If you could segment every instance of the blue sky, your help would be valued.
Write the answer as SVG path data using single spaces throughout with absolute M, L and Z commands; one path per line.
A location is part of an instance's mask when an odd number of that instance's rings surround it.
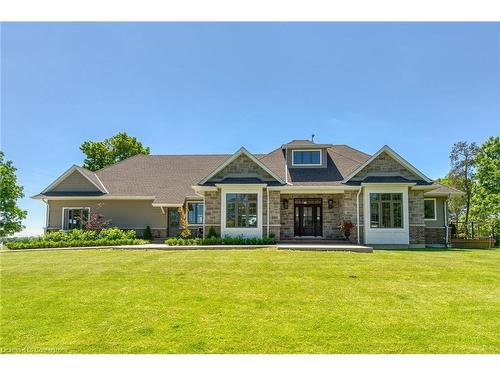
M 18 168 L 18 176 L 27 196 L 19 204 L 30 212 L 25 224 L 30 230 L 44 226 L 45 204 L 28 198 L 40 191 L 73 164 L 82 164 L 84 157 L 78 146 L 85 140 L 100 140 L 123 130 L 136 136 L 156 154 L 229 153 L 243 146 L 256 153 L 269 151 L 294 138 L 309 138 L 313 132 L 318 143 L 348 144 L 371 154 L 387 143 L 432 179 L 445 175 L 449 167 L 449 151 L 453 143 L 460 140 L 483 142 L 489 135 L 500 134 L 500 24 L 486 23 L 218 23 L 3 23 L 1 29 L 1 147 Z

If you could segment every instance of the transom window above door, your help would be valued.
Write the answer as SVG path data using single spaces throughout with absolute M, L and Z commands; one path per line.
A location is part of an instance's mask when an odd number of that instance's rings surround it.
M 292 166 L 319 166 L 322 164 L 321 157 L 321 150 L 293 150 L 292 155 Z

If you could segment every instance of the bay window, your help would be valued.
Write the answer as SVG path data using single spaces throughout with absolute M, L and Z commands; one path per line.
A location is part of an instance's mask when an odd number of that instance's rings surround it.
M 226 227 L 231 228 L 238 228 L 257 227 L 257 206 L 258 194 L 240 193 L 226 193 Z
M 403 228 L 403 204 L 402 206 L 403 197 L 403 193 L 370 193 L 370 228 Z

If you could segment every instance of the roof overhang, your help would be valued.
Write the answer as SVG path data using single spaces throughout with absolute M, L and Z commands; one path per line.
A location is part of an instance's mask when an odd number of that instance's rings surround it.
M 424 197 L 454 197 L 463 196 L 466 194 L 463 192 L 439 192 L 427 191 L 429 192 L 424 192 Z
M 32 199 L 41 200 L 48 200 L 46 201 L 55 200 L 57 201 L 62 200 L 154 200 L 156 196 L 111 196 L 107 195 L 97 196 L 46 196 L 42 194 L 39 194 L 31 197 Z
M 109 192 L 105 189 L 104 185 L 100 186 L 93 181 L 81 171 L 79 166 L 75 165 L 73 165 L 52 183 L 46 188 L 43 190 L 41 194 L 45 193 L 51 190 L 61 183 L 63 181 L 71 174 L 76 171 L 81 175 L 100 191 L 105 194 Z M 94 174 L 97 180 L 100 182 L 100 179 Z
M 408 183 L 361 183 L 361 186 L 365 187 L 366 186 L 377 186 L 375 187 L 385 186 L 410 187 L 416 186 L 416 184 L 415 182 L 412 182 Z
M 152 203 L 152 206 L 155 207 L 175 208 L 181 207 L 184 205 L 180 203 Z
M 213 177 L 222 170 L 239 156 L 243 154 L 250 158 L 250 159 L 266 172 L 274 178 L 281 183 L 285 184 L 285 182 L 265 165 L 247 150 L 243 147 L 242 147 L 222 163 L 216 168 L 207 176 L 198 183 L 201 185 L 206 183 L 209 179 Z
M 345 191 L 357 191 L 361 188 L 358 186 L 306 186 L 302 186 L 286 185 L 284 186 L 268 187 L 268 191 L 278 191 L 282 194 L 307 193 L 311 194 L 332 193 L 342 193 Z
M 344 183 L 348 181 L 355 176 L 381 154 L 385 151 L 387 153 L 403 166 L 417 175 L 427 182 L 432 182 L 432 180 L 426 176 L 421 172 L 402 157 L 393 150 L 387 145 L 385 145 L 371 157 L 352 172 L 343 180 Z

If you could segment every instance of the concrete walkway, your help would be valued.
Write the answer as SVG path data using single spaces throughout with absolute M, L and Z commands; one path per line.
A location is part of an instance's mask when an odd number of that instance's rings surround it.
M 244 250 L 272 248 L 274 249 L 289 250 L 314 251 L 346 251 L 351 252 L 370 253 L 374 250 L 370 247 L 355 245 L 333 244 L 294 244 L 278 243 L 280 244 L 268 245 L 231 245 L 179 246 L 171 246 L 164 244 L 127 245 L 113 246 L 87 247 L 46 248 L 40 249 L 1 250 L 0 253 L 10 253 L 17 252 L 63 250 L 85 250 L 108 249 L 133 250 L 220 250 L 239 249 Z

